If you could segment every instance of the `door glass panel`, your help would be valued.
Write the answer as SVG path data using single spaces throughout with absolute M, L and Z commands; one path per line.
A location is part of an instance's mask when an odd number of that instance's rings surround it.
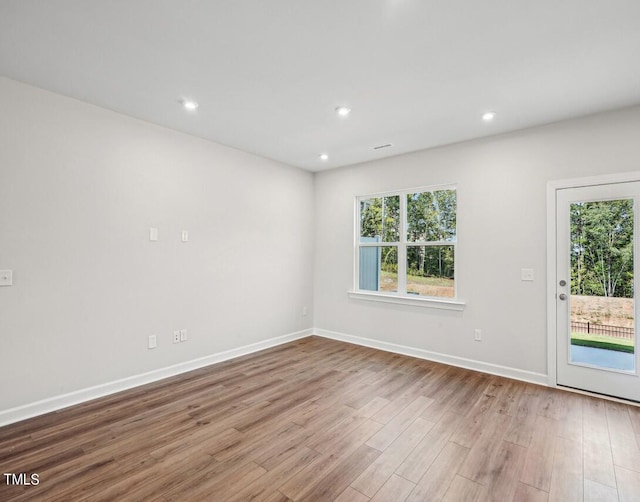
M 605 369 L 635 372 L 634 253 L 634 214 L 633 199 L 618 200 L 577 202 L 570 204 L 570 264 L 571 268 L 570 325 L 570 360 L 572 364 L 587 365 Z

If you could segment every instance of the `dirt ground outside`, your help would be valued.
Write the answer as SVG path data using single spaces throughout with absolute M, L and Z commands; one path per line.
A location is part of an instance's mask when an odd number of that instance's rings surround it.
M 455 288 L 453 279 L 443 278 L 420 277 L 408 275 L 407 280 L 407 292 L 424 296 L 445 297 L 454 297 L 455 293 Z M 398 286 L 397 273 L 381 271 L 380 291 L 397 291 Z
M 579 322 L 588 322 L 598 324 L 630 328 L 634 328 L 634 300 L 631 298 L 619 298 L 571 295 L 571 320 Z

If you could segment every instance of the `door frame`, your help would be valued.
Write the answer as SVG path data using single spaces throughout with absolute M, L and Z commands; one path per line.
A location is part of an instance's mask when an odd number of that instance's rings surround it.
M 547 299 L 547 360 L 548 386 L 557 388 L 557 325 L 556 278 L 557 260 L 556 195 L 558 190 L 570 188 L 576 188 L 600 185 L 640 181 L 640 171 L 632 171 L 623 173 L 547 181 L 547 251 L 546 255 L 547 263 L 546 285 Z

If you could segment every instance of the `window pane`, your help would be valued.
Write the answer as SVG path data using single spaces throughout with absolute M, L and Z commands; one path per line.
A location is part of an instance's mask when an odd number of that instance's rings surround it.
M 397 292 L 398 288 L 397 271 L 397 247 L 368 246 L 360 248 L 359 265 L 359 290 L 378 291 Z
M 454 274 L 454 246 L 407 246 L 407 292 L 411 294 L 439 297 L 455 297 Z
M 411 242 L 426 241 L 456 241 L 456 190 L 439 190 L 431 192 L 412 193 L 407 195 L 407 240 Z
M 360 242 L 398 242 L 399 238 L 399 205 L 400 200 L 399 196 L 384 197 L 364 199 L 360 201 Z

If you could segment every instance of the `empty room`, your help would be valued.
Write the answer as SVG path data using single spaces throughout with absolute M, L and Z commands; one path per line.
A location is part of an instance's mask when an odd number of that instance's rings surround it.
M 635 276 L 640 277 L 640 4 L 637 0 L 506 1 L 314 0 L 0 0 L 0 501 L 337 501 L 341 502 L 462 501 L 640 501 L 640 359 L 634 338 L 638 327 Z

